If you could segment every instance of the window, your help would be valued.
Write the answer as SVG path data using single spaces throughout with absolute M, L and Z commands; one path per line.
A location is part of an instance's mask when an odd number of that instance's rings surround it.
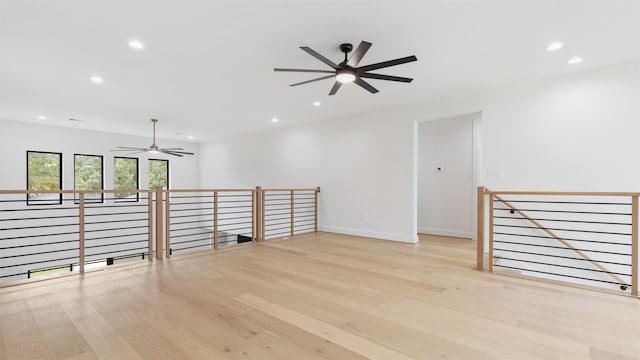
M 97 155 L 92 155 L 76 154 L 74 157 L 74 190 L 103 190 L 103 156 Z M 104 193 L 85 193 L 85 201 L 90 202 L 103 202 Z M 75 196 L 76 201 L 78 201 L 79 196 L 77 193 Z
M 54 190 L 61 190 L 62 186 L 62 153 L 27 151 L 27 189 L 39 191 Z M 27 205 L 40 204 L 62 204 L 62 194 L 36 194 L 27 194 Z
M 114 157 L 114 190 L 139 190 L 139 180 L 138 173 L 139 167 L 137 158 L 119 157 Z M 120 200 L 139 201 L 139 196 L 138 192 L 120 192 L 115 194 L 115 199 Z
M 169 184 L 169 161 L 167 160 L 149 159 L 148 184 L 148 189 L 153 189 L 157 186 L 162 186 L 167 189 Z

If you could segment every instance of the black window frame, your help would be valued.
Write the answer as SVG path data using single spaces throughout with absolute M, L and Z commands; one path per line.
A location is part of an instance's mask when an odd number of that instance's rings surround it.
M 148 159 L 147 174 L 149 175 L 149 169 L 151 161 L 159 161 L 166 162 L 166 177 L 167 181 L 166 182 L 167 184 L 166 189 L 169 189 L 170 179 L 169 177 L 170 173 L 169 164 L 169 160 L 167 159 L 157 159 L 150 158 Z M 149 188 L 149 177 L 147 179 L 147 188 Z M 149 189 L 152 190 L 154 189 Z
M 117 158 L 118 159 L 135 160 L 136 164 L 136 190 L 139 190 L 136 193 L 136 199 L 134 200 L 117 199 L 116 196 L 117 193 L 114 193 L 114 201 L 119 202 L 140 202 L 140 192 L 139 194 L 140 186 L 140 159 L 136 157 L 114 156 L 113 159 L 114 163 L 113 164 L 113 190 L 119 190 L 115 188 L 116 170 L 115 163 Z M 122 189 L 125 190 L 130 190 L 128 189 Z
M 29 162 L 29 154 L 32 153 L 47 154 L 54 155 L 58 155 L 59 161 L 59 172 L 58 176 L 59 182 L 59 190 L 62 190 L 63 178 L 63 155 L 61 152 L 39 151 L 31 150 L 27 150 L 26 153 L 26 189 L 31 190 L 29 187 L 29 169 L 30 171 Z M 61 205 L 63 200 L 62 193 L 60 193 L 57 202 L 48 202 L 28 199 L 30 194 L 26 194 L 26 202 L 27 206 L 34 205 Z
M 73 177 L 73 183 L 74 181 L 73 187 L 74 191 L 79 190 L 89 191 L 92 189 L 76 189 L 76 156 L 95 157 L 99 157 L 101 165 L 101 186 L 100 190 L 104 190 L 104 179 L 105 175 L 104 162 L 104 156 L 102 155 L 89 154 L 75 153 L 73 157 L 74 170 Z M 85 195 L 85 203 L 104 203 L 104 193 L 100 191 L 100 199 L 88 199 Z M 74 192 L 74 203 L 78 204 L 79 202 L 78 194 Z

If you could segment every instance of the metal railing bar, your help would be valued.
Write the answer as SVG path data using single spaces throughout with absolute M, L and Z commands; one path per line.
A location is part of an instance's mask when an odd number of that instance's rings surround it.
M 27 263 L 16 264 L 12 265 L 0 266 L 0 269 L 9 268 L 20 266 L 31 265 L 46 263 L 48 263 L 58 261 L 68 260 L 77 259 L 78 257 L 76 256 L 74 257 L 56 259 L 52 259 Z
M 565 277 L 584 280 L 598 282 L 611 284 L 616 285 L 623 285 L 629 287 L 631 285 L 624 283 L 616 282 L 604 280 L 600 280 L 569 275 L 559 274 L 548 272 L 520 268 L 494 264 L 494 266 L 498 267 L 511 269 L 530 272 L 540 273 L 550 275 Z
M 208 238 L 202 238 L 198 239 L 188 240 L 177 242 L 172 242 L 171 246 L 187 243 L 189 243 L 203 241 L 210 241 L 212 240 L 211 239 L 207 237 Z M 211 242 L 210 243 L 205 246 L 211 246 L 215 245 Z
M 620 225 L 631 226 L 631 223 L 609 222 L 590 221 L 576 220 L 557 219 L 537 218 L 531 218 L 531 220 L 542 221 L 562 222 L 579 223 L 595 224 L 616 225 Z M 523 220 L 527 220 L 520 217 L 493 216 L 496 219 L 506 219 Z
M 276 217 L 266 218 L 265 222 L 266 221 L 274 221 L 286 219 L 290 219 L 290 213 L 287 213 L 287 216 L 281 217 Z M 266 215 L 267 217 L 271 215 Z M 279 213 L 278 215 L 280 215 Z
M 514 242 L 499 240 L 494 239 L 494 243 L 498 243 L 518 245 L 529 246 L 548 248 L 558 249 L 570 251 L 574 250 L 569 248 L 549 245 L 535 244 L 530 244 L 524 243 Z M 632 256 L 629 254 L 614 252 L 595 250 L 584 249 L 576 248 L 576 250 L 593 253 L 606 254 L 615 255 L 628 256 Z
M 274 231 L 274 230 L 289 229 L 290 231 L 290 226 L 285 226 L 287 227 L 283 227 L 275 228 L 265 229 L 265 232 Z
M 248 229 L 252 229 L 252 226 L 245 226 L 247 227 L 242 227 L 227 229 L 221 229 L 218 231 L 222 231 L 231 233 L 232 234 L 222 235 L 218 235 L 221 236 L 230 236 L 239 235 L 236 233 L 232 233 L 235 232 L 240 232 L 240 234 L 245 233 L 246 233 L 250 230 Z
M 143 221 L 148 222 L 148 218 L 141 218 L 137 219 L 131 219 L 117 220 L 101 221 L 89 222 L 85 222 L 85 225 L 104 224 L 109 223 L 115 223 L 130 222 Z M 119 214 L 112 214 L 115 215 L 121 215 Z
M 274 233 L 268 233 L 268 232 L 264 235 L 267 236 L 273 236 L 286 235 L 290 235 L 290 232 L 288 231 L 284 232 Z
M 559 231 L 577 232 L 584 233 L 601 234 L 614 235 L 618 235 L 631 236 L 631 233 L 606 232 L 601 231 L 585 230 L 567 229 L 557 228 L 545 227 L 541 228 L 536 226 L 530 226 L 510 225 L 493 223 L 495 227 L 499 226 L 503 227 L 520 228 L 534 229 L 538 229 L 542 230 L 543 229 Z
M 211 220 L 209 219 L 205 219 L 203 220 L 186 221 L 178 222 L 171 222 L 170 226 L 171 225 L 176 225 L 187 224 L 196 223 L 207 222 L 211 222 Z M 170 229 L 173 230 L 173 228 Z
M 70 235 L 79 234 L 79 232 L 74 232 L 56 233 L 48 234 L 32 235 L 20 236 L 12 237 L 0 238 L 0 241 L 9 240 L 21 239 L 39 237 L 46 237 L 64 235 Z
M 249 205 L 237 206 L 219 206 L 218 210 L 226 209 L 243 208 L 251 208 L 252 206 L 250 203 Z M 251 210 L 247 210 L 245 211 L 249 211 Z
M 138 240 L 126 242 L 122 242 L 116 243 L 106 244 L 90 246 L 85 246 L 85 249 L 89 249 L 96 248 L 112 246 L 123 245 L 138 243 L 144 242 L 145 244 L 148 240 L 149 239 L 145 239 L 141 240 Z
M 631 246 L 631 244 L 629 243 L 608 242 L 606 241 L 589 240 L 569 238 L 560 238 L 563 240 L 568 241 L 585 242 L 602 244 L 606 244 L 626 246 Z M 557 240 L 556 238 L 548 236 L 541 236 L 521 234 L 509 233 L 498 232 L 494 232 L 494 234 L 513 236 L 527 237 L 538 238 L 546 239 Z
M 136 214 L 148 214 L 148 212 L 146 211 L 138 211 L 136 212 L 125 212 L 111 213 L 85 214 L 85 217 L 102 216 L 120 216 Z
M 251 224 L 254 222 L 252 221 L 235 221 L 223 223 L 223 222 L 228 219 L 218 219 L 218 225 L 219 227 L 222 226 L 237 225 L 242 224 Z
M 172 215 L 171 214 L 170 219 L 179 218 L 191 217 L 198 216 L 213 216 L 213 213 L 203 213 L 205 214 L 200 214 L 182 215 L 175 215 L 177 216 Z
M 0 247 L 0 250 L 6 250 L 20 248 L 26 247 L 41 246 L 46 245 L 61 244 L 65 243 L 78 242 L 77 238 L 76 240 L 71 240 L 55 242 L 42 243 L 30 244 L 12 246 L 4 247 Z
M 200 207 L 202 208 L 197 208 L 179 209 L 175 209 L 171 208 L 171 212 L 186 211 L 195 211 L 208 210 L 212 210 L 215 208 L 213 207 Z
M 85 255 L 85 258 L 90 257 L 100 256 L 105 255 L 110 255 L 114 254 L 123 253 L 131 251 L 142 250 L 147 250 L 147 247 L 140 247 L 142 248 L 125 249 L 127 250 L 117 251 L 112 251 L 108 252 L 100 253 Z
M 0 212 L 13 212 L 34 211 L 51 211 L 70 210 L 76 210 L 79 208 L 77 207 L 59 207 L 51 208 L 53 207 L 43 208 L 37 208 L 29 207 L 31 208 L 17 209 L 0 209 Z
M 211 226 L 200 226 L 196 227 L 190 227 L 174 229 L 172 227 L 171 232 L 183 231 L 187 230 L 204 229 L 211 229 L 211 231 L 213 231 L 213 227 Z
M 72 215 L 54 216 L 34 217 L 16 218 L 12 218 L 0 219 L 0 222 L 7 221 L 16 221 L 37 220 L 51 219 L 72 218 L 76 218 L 79 216 L 76 214 Z
M 630 264 L 606 261 L 595 260 L 591 260 L 580 258 L 576 258 L 556 255 L 544 254 L 528 252 L 502 249 L 494 248 L 495 251 L 503 251 L 509 253 L 518 253 L 531 255 L 540 256 L 559 258 L 566 259 L 591 262 L 596 261 L 599 263 L 603 263 L 608 264 L 626 266 L 630 266 Z M 603 273 L 607 273 L 607 271 L 603 271 Z
M 147 206 L 146 202 L 145 204 L 135 204 L 127 203 L 123 205 L 102 205 L 104 204 L 98 205 L 93 205 L 89 202 L 85 207 L 87 210 L 90 209 L 94 209 L 101 208 L 99 209 L 106 208 L 118 208 L 139 207 L 145 207 Z
M 205 204 L 210 205 L 211 203 L 211 201 L 192 202 L 176 202 L 172 201 L 170 205 L 171 205 L 172 209 L 175 206 L 192 205 Z M 173 198 L 172 199 L 173 201 Z
M 0 259 L 8 259 L 13 258 L 24 257 L 54 253 L 65 252 L 70 251 L 79 250 L 79 248 L 70 248 L 68 249 L 59 249 L 41 252 L 37 252 L 25 254 L 21 254 L 11 255 L 0 257 Z
M 271 222 L 267 220 L 265 223 L 266 226 L 273 226 L 286 224 L 290 224 L 290 219 L 286 220 L 288 221 L 280 222 Z
M 43 225 L 29 226 L 21 227 L 5 228 L 1 228 L 0 231 L 22 230 L 33 229 L 44 228 L 61 227 L 76 226 L 79 224 L 77 223 L 70 223 L 68 224 L 63 224 Z
M 253 217 L 250 215 L 248 216 L 231 217 L 222 219 L 219 218 L 218 220 L 220 221 L 225 220 L 230 220 L 234 219 L 232 220 L 239 219 L 250 219 Z
M 516 259 L 504 257 L 495 257 L 496 259 L 513 261 L 522 262 L 541 265 L 565 268 L 579 270 L 590 271 L 600 273 L 605 273 L 618 275 L 625 276 L 633 276 L 630 274 L 606 271 L 606 272 L 601 270 L 576 267 L 565 265 L 556 264 L 539 262 L 527 260 Z M 494 266 L 498 265 L 494 263 Z
M 204 232 L 195 233 L 187 234 L 176 235 L 172 235 L 171 238 L 176 238 L 192 236 L 208 234 L 213 234 L 213 229 L 212 231 Z
M 172 248 L 172 250 L 173 252 L 178 251 L 189 249 L 197 248 L 202 247 L 208 247 L 213 248 L 213 244 L 209 245 L 197 245 L 185 247 L 177 248 Z
M 533 200 L 515 200 L 503 199 L 506 201 L 512 203 L 536 203 L 567 204 L 575 204 L 598 205 L 622 205 L 629 206 L 632 204 L 630 203 L 608 202 L 586 202 L 564 201 L 547 201 L 537 200 L 539 201 Z M 503 202 L 498 200 L 494 200 L 494 202 Z
M 85 241 L 90 241 L 99 240 L 116 238 L 123 237 L 128 237 L 135 236 L 144 235 L 148 236 L 148 232 L 143 232 L 145 233 L 139 233 L 127 234 L 119 235 L 107 236 L 90 238 L 86 238 Z
M 148 224 L 144 224 L 146 225 L 134 226 L 123 227 L 113 228 L 99 229 L 85 230 L 85 233 L 89 233 L 106 231 L 110 231 L 127 230 L 133 229 L 148 228 Z
M 614 215 L 629 216 L 632 214 L 630 213 L 608 212 L 599 212 L 579 211 L 575 211 L 555 210 L 532 209 L 516 209 L 520 211 L 535 212 L 540 212 L 559 213 L 582 214 L 608 215 Z M 496 208 L 493 210 L 510 211 L 512 209 L 507 208 Z

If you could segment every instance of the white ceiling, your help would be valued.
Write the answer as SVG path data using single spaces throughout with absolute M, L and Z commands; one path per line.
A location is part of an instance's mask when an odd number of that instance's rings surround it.
M 0 119 L 31 122 L 145 136 L 150 135 L 149 117 L 160 118 L 158 136 L 182 140 L 191 133 L 199 141 L 245 132 L 297 124 L 404 105 L 432 99 L 492 89 L 516 83 L 640 59 L 640 0 L 217 0 L 0 0 Z M 327 69 L 325 65 L 298 49 L 305 44 L 337 62 L 342 60 L 338 45 L 344 41 L 357 45 L 361 39 L 374 44 L 360 65 L 416 54 L 418 61 L 378 72 L 416 78 L 411 84 L 373 80 L 369 81 L 381 91 L 373 96 L 355 85 L 343 86 L 336 96 L 328 97 L 332 79 L 296 87 L 287 84 L 314 78 L 315 74 L 273 73 L 273 67 Z M 545 46 L 552 41 L 563 41 L 566 47 L 555 53 L 545 52 Z M 136 52 L 126 45 L 130 38 L 141 39 L 147 48 Z M 581 55 L 585 59 L 580 65 L 567 65 L 568 58 Z M 96 86 L 88 78 L 93 75 L 103 76 L 104 83 Z M 270 122 L 274 115 L 281 120 L 277 125 Z M 311 105 L 315 100 L 323 102 L 318 108 Z M 42 113 L 48 120 L 36 120 Z M 83 119 L 74 123 L 68 118 Z

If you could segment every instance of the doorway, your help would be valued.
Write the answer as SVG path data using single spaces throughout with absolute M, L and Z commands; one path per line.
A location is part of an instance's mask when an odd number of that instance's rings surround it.
M 479 176 L 480 162 L 480 129 L 482 113 L 478 112 L 445 118 L 417 122 L 417 152 L 416 171 L 417 175 L 416 198 L 417 233 L 476 239 L 477 219 L 476 197 L 477 187 L 480 182 Z

